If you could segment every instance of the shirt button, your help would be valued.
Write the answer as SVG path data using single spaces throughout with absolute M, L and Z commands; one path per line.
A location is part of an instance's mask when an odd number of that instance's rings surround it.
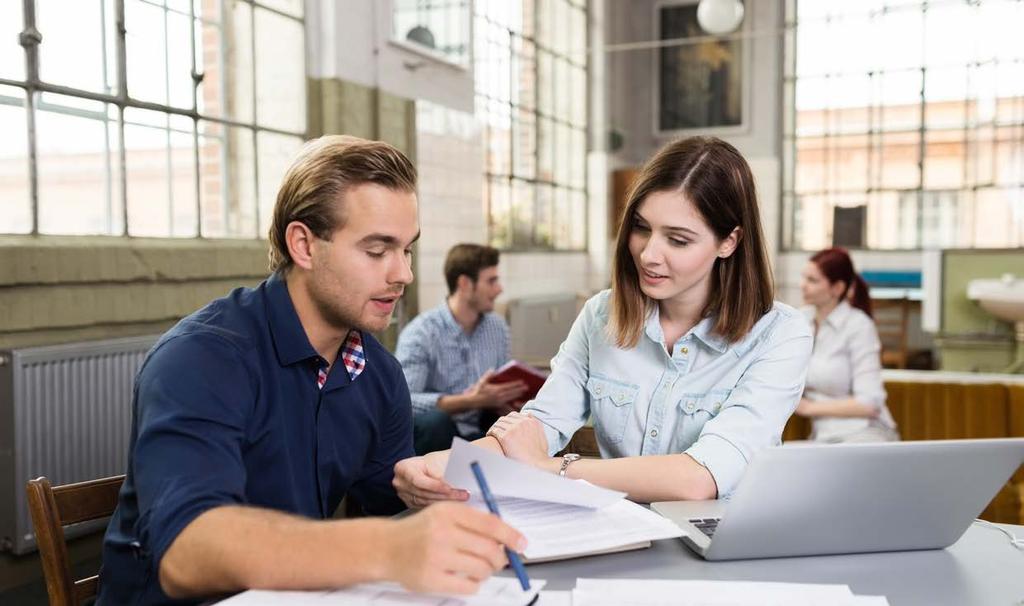
M 650 433 L 650 435 L 652 438 L 657 437 L 658 433 L 657 429 L 652 429 Z
M 721 407 L 721 403 L 719 402 L 715 402 L 714 407 L 714 412 L 717 413 L 720 411 Z
M 685 355 L 688 354 L 688 348 L 686 347 L 682 347 L 681 349 L 681 353 Z
M 691 400 L 685 404 L 685 410 L 688 412 L 693 412 L 695 408 L 694 404 Z
M 602 389 L 601 387 L 597 387 L 595 390 L 596 395 L 597 394 L 601 394 L 603 390 Z

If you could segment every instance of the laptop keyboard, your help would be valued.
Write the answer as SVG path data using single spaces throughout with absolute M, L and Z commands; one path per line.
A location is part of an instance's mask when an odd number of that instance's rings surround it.
M 703 519 L 699 518 L 690 519 L 689 522 L 710 538 L 713 537 L 714 533 L 717 528 L 720 518 L 707 518 Z

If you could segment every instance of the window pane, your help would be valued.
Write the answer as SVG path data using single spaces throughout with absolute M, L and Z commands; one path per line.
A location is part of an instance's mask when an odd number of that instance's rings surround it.
M 974 217 L 974 240 L 977 247 L 1019 247 L 1024 246 L 1024 191 L 1019 187 L 1013 188 L 986 188 L 977 190 Z
M 494 179 L 485 180 L 484 189 L 484 200 L 488 200 L 488 228 L 492 245 L 497 247 L 506 248 L 512 246 L 512 236 L 511 225 L 512 221 L 510 203 L 507 190 L 497 187 Z
M 933 3 L 924 14 L 925 41 L 924 52 L 924 65 L 929 66 L 943 66 L 962 65 L 973 59 L 975 40 L 986 34 L 977 29 L 976 11 L 966 3 Z
M 522 184 L 523 189 L 530 189 L 528 196 L 531 201 L 535 195 L 536 200 L 531 209 L 532 213 L 523 212 L 521 215 L 517 215 L 517 220 L 528 220 L 532 222 L 525 224 L 516 231 L 521 233 L 521 246 L 528 246 L 534 245 L 541 246 L 553 246 L 553 188 L 545 183 L 531 187 L 526 183 Z
M 61 0 L 37 0 L 36 22 L 43 39 L 39 47 L 40 78 L 47 82 L 95 92 L 108 93 L 114 92 L 116 73 L 114 58 L 114 13 L 112 0 L 85 2 Z
M 827 157 L 826 139 L 802 139 L 797 141 L 795 172 L 795 191 L 800 192 L 816 192 L 823 191 L 825 187 L 826 163 Z
M 587 224 L 586 201 L 586 195 L 582 192 L 570 192 L 570 201 L 571 207 L 570 211 L 571 223 L 570 227 L 571 231 L 570 237 L 569 248 L 574 249 L 586 249 L 586 228 Z
M 866 244 L 869 248 L 878 249 L 893 249 L 899 247 L 899 224 L 900 218 L 899 193 L 894 191 L 881 191 L 868 194 L 867 199 L 867 225 Z
M 198 110 L 204 115 L 229 118 L 248 123 L 253 120 L 253 87 L 252 10 L 249 4 L 238 2 L 228 3 L 222 22 L 219 2 L 204 2 L 201 17 L 196 20 L 196 71 L 203 75 L 197 91 Z
M 554 210 L 554 244 L 556 249 L 567 249 L 571 248 L 572 240 L 572 206 L 570 201 L 569 190 L 558 186 L 554 191 L 555 195 Z
M 867 189 L 869 185 L 869 160 L 870 150 L 867 146 L 868 138 L 864 135 L 833 137 L 829 139 L 830 148 L 828 189 L 841 192 Z
M 129 96 L 135 99 L 185 108 L 192 108 L 192 83 L 191 74 L 192 46 L 188 15 L 171 11 L 141 0 L 126 0 L 125 5 L 127 75 Z
M 25 58 L 23 49 L 19 44 L 19 35 L 23 27 L 23 21 L 22 2 L 10 1 L 0 3 L 0 77 L 16 80 L 23 80 L 25 76 Z
M 888 72 L 876 78 L 877 84 L 876 92 L 878 103 L 881 107 L 876 110 L 881 117 L 881 128 L 888 131 L 916 129 L 920 127 L 921 119 L 921 74 L 919 70 Z
M 1015 186 L 1024 190 L 1024 141 L 1020 137 L 1020 128 L 1002 127 L 996 130 L 997 140 L 995 151 L 995 169 L 994 182 L 1000 185 Z M 1017 136 L 1013 136 L 1016 129 Z
M 925 140 L 923 186 L 926 190 L 960 188 L 964 186 L 965 166 L 965 133 L 963 129 L 949 130 L 932 130 L 927 132 Z
M 257 0 L 257 4 L 278 10 L 297 17 L 303 17 L 303 0 Z
M 125 110 L 125 149 L 129 234 L 134 236 L 165 237 L 196 235 L 195 164 L 191 121 L 161 113 L 130 108 Z
M 920 188 L 920 172 L 919 167 L 920 147 L 919 136 L 915 133 L 887 133 L 879 138 L 882 146 L 881 184 L 882 188 Z
M 512 134 L 511 127 L 511 115 L 509 106 L 501 101 L 487 101 L 489 108 L 486 124 L 487 142 L 485 163 L 485 170 L 492 175 L 509 175 L 511 168 L 511 138 Z
M 255 174 L 254 141 L 252 131 L 246 128 L 230 127 L 210 122 L 200 122 L 200 161 L 202 234 L 207 237 L 230 237 L 253 238 L 258 236 L 256 216 L 257 201 L 255 189 Z
M 418 0 L 393 0 L 392 13 L 392 37 L 396 40 L 415 45 L 457 64 L 465 64 L 468 58 L 467 45 L 469 37 L 468 26 L 469 5 L 467 0 L 457 1 L 453 0 L 440 3 L 425 3 Z
M 276 196 L 285 172 L 303 144 L 302 138 L 265 132 L 260 132 L 257 137 L 259 186 L 260 207 L 259 212 L 259 233 L 262 237 L 266 237 L 272 217 L 272 211 L 276 200 Z
M 228 173 L 226 206 L 228 222 L 226 235 L 230 237 L 252 238 L 259 236 L 256 212 L 258 201 L 256 196 L 254 135 L 252 131 L 245 128 L 227 127 L 227 142 Z
M 537 136 L 535 115 L 530 111 L 519 109 L 516 113 L 517 118 L 513 123 L 514 137 L 513 172 L 515 176 L 527 179 L 533 179 L 536 175 Z
M 581 190 L 585 189 L 586 185 L 586 134 L 585 130 L 577 129 L 570 129 L 570 144 L 568 149 L 567 160 L 569 164 L 570 176 L 568 183 L 574 188 Z
M 516 46 L 512 66 L 512 76 L 517 84 L 516 93 L 514 101 L 522 107 L 533 109 L 536 105 L 537 62 L 535 44 L 518 36 L 515 40 Z
M 538 132 L 537 136 L 538 154 L 538 166 L 537 179 L 543 181 L 549 182 L 554 180 L 554 174 L 555 124 L 548 118 L 542 117 L 538 119 Z
M 303 24 L 262 9 L 256 9 L 255 19 L 256 45 L 257 124 L 298 133 L 306 133 L 305 87 L 306 83 Z
M 39 216 L 39 232 L 51 234 L 120 234 L 120 198 L 115 189 L 119 175 L 115 173 L 117 138 L 113 122 L 108 121 L 107 109 L 103 103 L 91 102 L 89 109 L 80 109 L 84 104 L 80 98 L 73 104 L 64 103 L 66 96 L 48 95 L 38 100 L 36 108 L 36 128 Z
M 29 233 L 32 228 L 28 167 L 27 134 L 24 92 L 20 89 L 0 85 L 0 132 L 5 133 L 4 137 L 0 138 L 0 233 Z

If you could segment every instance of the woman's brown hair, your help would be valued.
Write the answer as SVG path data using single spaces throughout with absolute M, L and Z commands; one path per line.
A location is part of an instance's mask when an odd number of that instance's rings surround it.
M 738 227 L 739 242 L 731 256 L 716 259 L 708 298 L 702 316 L 715 318 L 712 332 L 732 343 L 740 340 L 773 305 L 774 288 L 763 235 L 753 177 L 747 162 L 733 146 L 715 137 L 691 137 L 672 142 L 660 149 L 645 165 L 629 190 L 616 241 L 614 254 L 609 332 L 618 347 L 633 348 L 640 338 L 647 314 L 656 303 L 641 291 L 637 269 L 629 249 L 630 236 L 634 228 L 638 206 L 653 192 L 678 192 L 691 202 L 719 241 L 725 239 Z

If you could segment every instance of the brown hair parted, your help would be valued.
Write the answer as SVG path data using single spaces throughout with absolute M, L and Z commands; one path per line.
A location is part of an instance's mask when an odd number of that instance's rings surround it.
M 415 167 L 403 153 L 389 144 L 345 135 L 328 135 L 306 142 L 286 172 L 278 193 L 269 232 L 270 248 L 270 271 L 287 271 L 292 265 L 285 238 L 286 226 L 295 221 L 303 222 L 319 239 L 330 240 L 334 231 L 344 225 L 346 213 L 344 205 L 338 203 L 348 188 L 365 183 L 374 183 L 396 191 L 411 192 L 416 191 L 417 173 Z
M 742 338 L 773 305 L 774 289 L 759 213 L 753 177 L 747 162 L 733 146 L 718 138 L 701 136 L 677 140 L 661 148 L 644 166 L 629 191 L 614 250 L 609 334 L 620 348 L 636 346 L 642 332 L 647 313 L 656 303 L 641 292 L 638 271 L 629 250 L 630 235 L 633 230 L 639 205 L 653 192 L 678 192 L 691 202 L 719 241 L 726 238 L 738 227 L 739 241 L 731 256 L 716 259 L 709 295 L 703 313 L 704 317 L 715 317 L 712 332 L 732 343 Z
M 456 291 L 459 275 L 466 275 L 475 283 L 479 276 L 479 272 L 485 268 L 497 266 L 499 262 L 500 254 L 498 250 L 493 247 L 469 243 L 462 243 L 454 246 L 448 251 L 444 265 L 444 272 L 450 296 Z

